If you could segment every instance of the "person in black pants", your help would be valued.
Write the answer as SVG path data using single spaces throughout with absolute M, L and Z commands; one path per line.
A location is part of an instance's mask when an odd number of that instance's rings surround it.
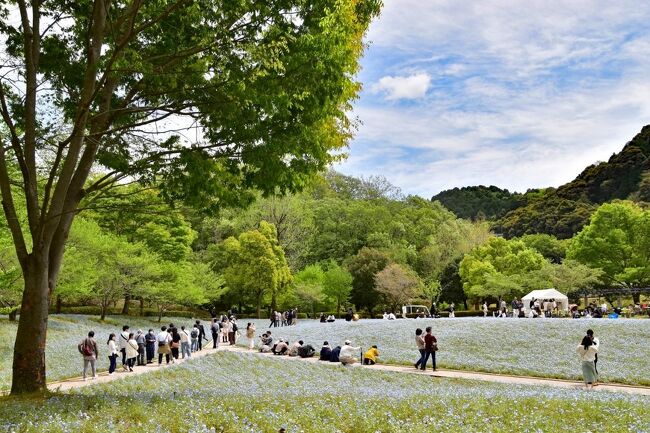
M 200 323 L 200 320 L 196 320 L 196 324 L 198 328 L 199 332 L 198 345 L 198 350 L 201 351 L 202 349 L 202 340 L 209 341 L 206 337 L 205 334 L 204 326 Z
M 211 334 L 213 342 L 213 349 L 215 349 L 218 347 L 218 343 L 220 330 L 220 325 L 217 318 L 213 318 L 212 321 L 211 330 Z
M 155 351 L 156 337 L 154 333 L 153 329 L 149 329 L 148 333 L 145 336 L 146 358 L 146 363 L 151 364 L 154 357 Z

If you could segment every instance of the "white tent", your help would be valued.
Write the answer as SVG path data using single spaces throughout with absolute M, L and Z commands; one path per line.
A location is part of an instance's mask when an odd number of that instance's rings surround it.
M 523 303 L 526 316 L 528 316 L 530 309 L 530 302 L 533 300 L 538 300 L 543 310 L 543 302 L 552 299 L 556 301 L 559 310 L 568 311 L 569 307 L 569 304 L 567 296 L 553 288 L 549 289 L 539 290 L 534 290 L 522 298 Z

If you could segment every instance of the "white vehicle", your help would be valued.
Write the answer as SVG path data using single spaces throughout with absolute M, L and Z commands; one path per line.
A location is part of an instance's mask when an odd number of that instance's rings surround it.
M 421 305 L 404 305 L 402 308 L 402 318 L 409 318 L 430 317 L 431 314 L 427 306 Z

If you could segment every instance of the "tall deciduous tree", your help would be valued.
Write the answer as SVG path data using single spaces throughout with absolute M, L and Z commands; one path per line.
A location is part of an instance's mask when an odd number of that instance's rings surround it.
M 538 276 L 532 272 L 541 270 L 547 263 L 542 255 L 536 251 L 527 247 L 521 240 L 506 240 L 502 238 L 492 238 L 484 245 L 476 248 L 464 257 L 460 265 L 460 274 L 465 292 L 469 298 L 480 298 L 491 297 L 500 298 L 513 295 L 521 295 L 524 290 L 545 288 L 549 283 L 546 279 L 532 278 Z
M 345 304 L 349 299 L 352 288 L 352 283 L 353 279 L 351 274 L 343 267 L 339 266 L 336 262 L 329 262 L 327 265 L 327 269 L 323 276 L 323 292 L 325 295 L 336 303 L 336 310 L 338 314 L 341 309 L 341 305 Z
M 586 227 L 571 241 L 567 256 L 589 266 L 603 271 L 603 282 L 614 287 L 647 287 L 650 283 L 650 210 L 643 210 L 636 204 L 629 202 L 619 202 L 601 205 L 597 210 Z
M 211 209 L 250 202 L 252 187 L 270 193 L 300 189 L 305 177 L 323 168 L 336 157 L 329 151 L 342 147 L 350 136 L 351 126 L 346 112 L 360 87 L 353 79 L 363 47 L 362 37 L 370 21 L 378 12 L 381 0 L 285 0 L 270 2 L 197 1 L 181 0 L 159 1 L 81 0 L 23 1 L 0 3 L 0 30 L 6 41 L 0 76 L 0 116 L 9 134 L 0 147 L 0 194 L 25 283 L 14 354 L 12 394 L 45 390 L 45 346 L 49 300 L 55 288 L 67 238 L 75 214 L 103 190 L 126 178 L 160 183 L 164 197 Z M 21 227 L 11 184 L 21 184 L 28 221 Z M 10 176 L 7 164 L 15 161 L 21 170 L 16 179 Z M 103 167 L 102 174 L 88 182 L 92 168 Z M 196 128 L 181 136 L 176 132 Z
M 390 260 L 387 255 L 375 249 L 363 247 L 355 256 L 351 257 L 347 264 L 349 271 L 353 278 L 352 284 L 351 297 L 352 301 L 358 309 L 367 308 L 370 313 L 380 300 L 378 291 L 376 290 L 375 279 L 376 274 L 386 267 Z
M 376 290 L 384 296 L 393 311 L 401 304 L 409 303 L 414 298 L 422 294 L 422 282 L 416 273 L 412 270 L 402 265 L 392 263 L 376 274 L 375 278 Z

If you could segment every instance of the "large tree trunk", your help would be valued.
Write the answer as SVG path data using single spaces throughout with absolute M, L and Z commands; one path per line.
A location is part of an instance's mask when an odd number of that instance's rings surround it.
M 100 320 L 103 321 L 104 321 L 106 316 L 107 304 L 106 302 L 102 302 L 101 305 Z
M 125 296 L 123 308 L 121 314 L 124 315 L 128 315 L 129 313 L 129 306 L 131 298 L 131 296 L 130 294 L 126 294 Z
M 17 394 L 39 392 L 46 391 L 45 349 L 50 291 L 48 276 L 48 262 L 45 253 L 40 256 L 35 251 L 29 258 L 24 274 L 24 289 L 21 307 L 21 311 L 14 348 L 12 385 L 11 394 Z
M 55 309 L 56 314 L 61 314 L 62 302 L 61 296 L 59 295 L 57 295 L 56 304 L 56 311 Z
M 257 318 L 260 319 L 261 319 L 261 296 L 259 296 L 257 300 Z M 275 311 L 273 308 L 272 311 Z

